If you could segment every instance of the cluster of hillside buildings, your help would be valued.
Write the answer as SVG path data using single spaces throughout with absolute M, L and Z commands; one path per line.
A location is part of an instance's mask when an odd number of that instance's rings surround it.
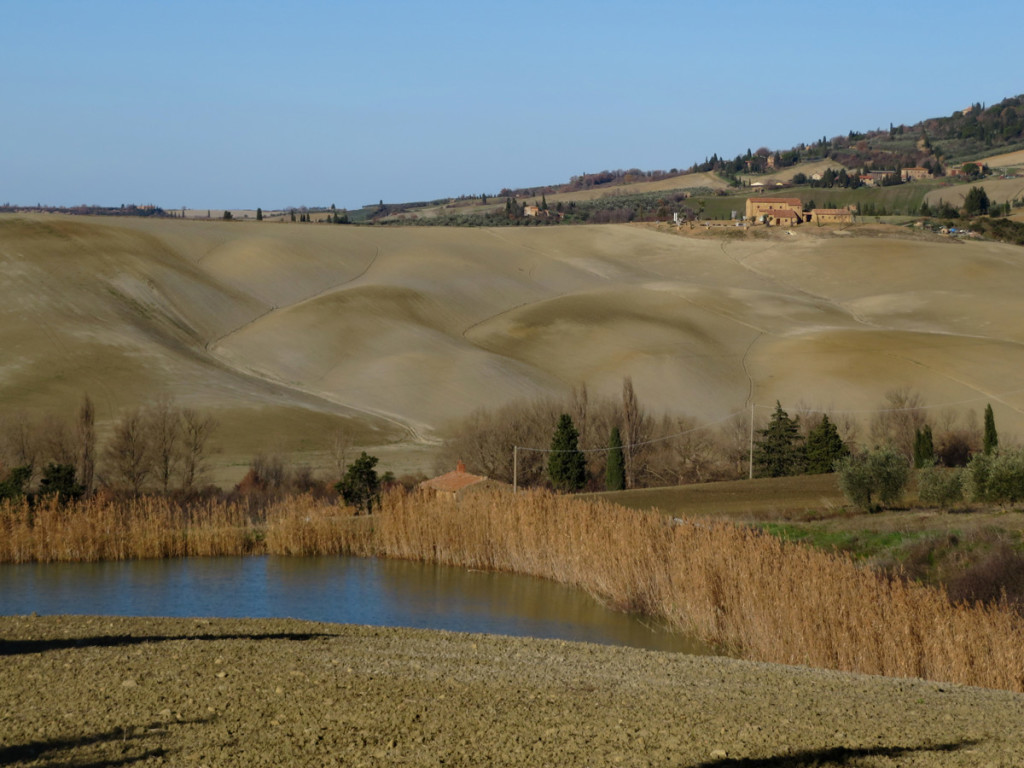
M 875 170 L 861 174 L 857 177 L 862 184 L 866 186 L 881 186 L 887 178 L 895 175 L 898 172 L 894 170 Z M 921 167 L 909 167 L 900 169 L 899 173 L 900 181 L 905 183 L 910 181 L 933 178 L 933 174 L 928 169 Z
M 820 225 L 853 223 L 854 211 L 850 208 L 816 208 L 804 212 L 803 202 L 798 198 L 770 197 L 751 197 L 746 200 L 746 220 L 750 222 L 762 222 L 769 226 L 794 226 L 804 223 L 810 223 Z

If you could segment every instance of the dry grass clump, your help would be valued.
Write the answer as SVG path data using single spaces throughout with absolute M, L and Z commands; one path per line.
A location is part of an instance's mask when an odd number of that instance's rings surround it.
M 282 500 L 271 505 L 265 512 L 264 537 L 265 552 L 269 554 L 295 556 L 344 554 L 362 556 L 375 554 L 372 537 L 373 531 L 372 518 L 365 516 L 360 517 L 354 514 L 354 510 L 325 502 L 307 494 Z
M 458 502 L 428 495 L 393 492 L 386 497 L 379 513 L 367 518 L 303 495 L 271 505 L 257 520 L 239 504 L 211 503 L 184 510 L 154 498 L 128 502 L 93 501 L 65 508 L 52 504 L 31 510 L 25 505 L 0 506 L 0 561 L 12 562 L 266 553 L 294 555 L 333 554 L 376 555 L 539 576 L 580 588 L 618 609 L 643 613 L 748 659 L 894 676 L 910 676 L 1024 692 L 1024 620 L 1004 602 L 986 605 L 951 604 L 943 591 L 857 567 L 849 558 L 804 547 L 728 523 L 678 519 L 620 507 L 607 502 L 537 492 L 480 494 Z
M 161 497 L 114 499 L 97 496 L 79 503 L 64 505 L 52 499 L 32 506 L 25 502 L 0 504 L 0 563 L 73 562 L 202 556 L 351 554 L 364 556 L 374 554 L 371 519 L 353 516 L 353 510 L 326 503 L 307 494 L 285 498 L 255 510 L 245 503 L 208 500 L 183 506 Z
M 98 496 L 86 501 L 65 505 L 52 498 L 31 507 L 25 502 L 0 504 L 0 562 L 86 562 L 108 560 L 251 554 L 258 550 L 255 526 L 244 506 L 210 501 L 183 508 L 163 498 L 153 497 L 119 500 Z

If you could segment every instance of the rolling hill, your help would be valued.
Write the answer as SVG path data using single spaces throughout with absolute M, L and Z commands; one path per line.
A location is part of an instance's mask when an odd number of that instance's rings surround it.
M 96 400 L 101 428 L 124 409 L 168 395 L 219 418 L 221 480 L 235 479 L 250 455 L 271 449 L 322 464 L 331 432 L 344 428 L 359 446 L 378 452 L 386 469 L 431 471 L 434 448 L 446 425 L 476 409 L 534 396 L 562 394 L 583 381 L 597 394 L 614 395 L 628 374 L 645 405 L 711 422 L 778 401 L 867 413 L 880 405 L 887 390 L 903 386 L 918 389 L 930 406 L 980 410 L 991 401 L 1004 436 L 1024 429 L 1024 328 L 1019 321 L 1024 262 L 1019 248 L 984 242 L 948 242 L 865 225 L 842 233 L 807 229 L 742 237 L 684 236 L 649 225 L 485 229 L 344 227 L 269 223 L 10 215 L 0 217 L 0 305 L 3 360 L 0 364 L 0 413 L 70 416 L 85 391 Z

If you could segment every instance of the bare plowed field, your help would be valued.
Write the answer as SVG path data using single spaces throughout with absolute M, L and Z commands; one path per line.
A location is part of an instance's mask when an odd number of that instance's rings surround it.
M 91 765 L 235 766 L 407 765 L 412 766 L 702 766 L 706 768 L 897 766 L 1017 766 L 1024 754 L 1024 695 L 950 685 L 565 642 L 272 620 L 119 619 L 94 617 L 0 617 L 0 763 L 16 766 Z

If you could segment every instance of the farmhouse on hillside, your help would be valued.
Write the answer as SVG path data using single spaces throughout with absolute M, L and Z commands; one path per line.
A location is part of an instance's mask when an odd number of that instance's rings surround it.
M 746 220 L 758 222 L 762 216 L 769 216 L 768 223 L 789 223 L 792 217 L 784 212 L 789 211 L 795 214 L 797 221 L 803 221 L 803 202 L 798 198 L 768 197 L 751 197 L 746 200 Z
M 923 179 L 928 179 L 932 178 L 932 173 L 925 168 L 921 167 L 909 167 L 901 169 L 901 180 L 904 182 Z

